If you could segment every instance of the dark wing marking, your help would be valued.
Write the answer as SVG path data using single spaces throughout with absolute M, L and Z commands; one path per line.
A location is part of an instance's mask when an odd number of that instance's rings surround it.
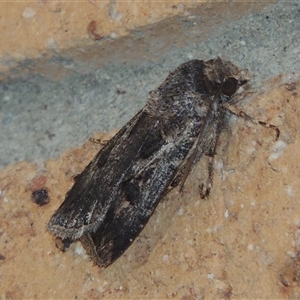
M 156 129 L 153 118 L 146 117 L 146 114 L 141 111 L 112 138 L 101 150 L 81 174 L 77 176 L 74 185 L 67 195 L 65 200 L 58 209 L 49 222 L 48 229 L 56 235 L 63 239 L 68 238 L 74 240 L 80 238 L 86 231 L 94 231 L 100 226 L 112 204 L 111 202 L 116 200 L 120 184 L 123 182 L 126 175 L 126 170 L 130 169 L 132 162 L 141 149 L 144 143 L 148 144 L 147 139 L 151 132 L 150 127 L 154 132 Z M 142 152 L 144 156 L 148 156 L 146 147 Z M 126 154 L 124 155 L 113 155 L 117 152 Z
M 121 255 L 127 249 L 143 228 L 147 222 L 172 181 L 179 166 L 184 163 L 186 157 L 192 148 L 195 138 L 187 136 L 182 136 L 176 144 L 164 141 L 157 132 L 161 132 L 162 128 L 150 132 L 133 163 L 127 172 L 116 196 L 116 201 L 109 207 L 105 219 L 96 231 L 92 232 L 88 232 L 81 237 L 80 240 L 89 254 L 99 266 L 106 266 L 110 264 Z M 168 130 L 164 127 L 164 134 Z M 159 122 L 159 126 L 163 125 Z

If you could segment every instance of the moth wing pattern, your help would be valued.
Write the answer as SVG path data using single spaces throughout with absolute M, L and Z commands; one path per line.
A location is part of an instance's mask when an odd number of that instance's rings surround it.
M 87 252 L 98 265 L 106 267 L 119 257 L 130 245 L 144 227 L 161 199 L 170 188 L 184 182 L 193 164 L 205 154 L 211 155 L 216 149 L 219 134 L 226 123 L 226 109 L 222 106 L 222 102 L 233 102 L 232 97 L 239 86 L 246 82 L 237 67 L 231 63 L 217 59 L 204 62 L 198 59 L 183 64 L 170 74 L 157 90 L 151 92 L 146 106 L 110 140 L 78 177 L 73 187 L 67 195 L 64 202 L 53 216 L 48 225 L 48 229 L 61 238 L 80 239 Z M 221 93 L 224 83 L 226 83 L 225 93 Z M 232 92 L 232 82 L 234 86 Z
M 177 173 L 179 166 L 184 170 L 186 169 L 188 160 L 185 159 L 185 155 L 179 156 L 176 164 L 173 156 L 183 152 L 183 149 L 174 148 L 174 152 L 169 152 L 167 144 L 165 147 L 161 147 L 159 152 L 153 152 L 150 160 L 146 159 L 142 155 L 135 161 L 136 165 L 131 169 L 137 170 L 137 167 L 143 165 L 138 172 L 129 173 L 123 185 L 123 190 L 124 194 L 119 196 L 125 200 L 118 201 L 118 205 L 108 212 L 107 216 L 109 221 L 99 227 L 97 231 L 85 234 L 80 239 L 88 253 L 99 266 L 107 266 L 117 259 L 130 245 L 144 227 L 164 194 L 171 188 L 181 183 L 182 177 L 176 184 L 172 184 Z M 171 158 L 173 163 L 169 164 Z M 198 153 L 199 157 L 203 154 Z M 144 159 L 144 163 L 140 162 Z
M 104 178 L 106 175 L 107 167 L 105 167 L 108 161 L 109 156 L 116 144 L 119 144 L 121 135 L 122 136 L 127 134 L 139 119 L 140 114 L 139 113 L 128 122 L 128 127 L 123 127 L 101 150 L 89 164 L 82 173 L 76 176 L 74 184 L 72 188 L 67 194 L 65 200 L 51 218 L 48 224 L 48 229 L 57 236 L 63 239 L 69 239 L 74 240 L 78 239 L 86 232 L 97 229 L 98 227 L 103 221 L 109 207 L 109 192 L 107 187 L 104 182 L 99 184 L 99 178 Z

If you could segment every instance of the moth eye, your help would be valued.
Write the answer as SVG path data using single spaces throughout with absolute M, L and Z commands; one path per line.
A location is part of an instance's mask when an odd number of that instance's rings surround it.
M 222 93 L 228 96 L 231 96 L 237 91 L 238 87 L 238 80 L 232 77 L 229 77 L 231 78 L 226 79 L 223 84 L 222 89 Z

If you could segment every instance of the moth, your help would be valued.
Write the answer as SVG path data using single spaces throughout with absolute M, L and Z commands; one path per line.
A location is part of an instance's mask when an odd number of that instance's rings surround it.
M 123 254 L 142 230 L 160 201 L 169 190 L 179 185 L 182 187 L 193 165 L 204 156 L 213 157 L 216 151 L 220 134 L 226 127 L 231 113 L 230 107 L 234 107 L 241 98 L 239 92 L 249 81 L 247 69 L 240 71 L 235 65 L 218 57 L 209 61 L 193 60 L 184 63 L 174 70 L 158 88 L 150 92 L 147 103 L 100 151 L 80 175 L 75 178 L 75 182 L 64 201 L 48 222 L 48 230 L 68 244 L 75 240 L 79 240 L 95 263 L 101 267 L 106 267 Z M 207 169 L 209 174 L 206 184 L 202 185 L 201 196 L 206 197 L 212 187 L 212 163 L 208 164 Z

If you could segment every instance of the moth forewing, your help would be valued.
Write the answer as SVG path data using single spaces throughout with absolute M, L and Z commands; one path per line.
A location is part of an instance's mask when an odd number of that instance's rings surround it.
M 112 152 L 120 142 L 120 138 L 127 134 L 141 118 L 140 116 L 141 112 L 140 112 L 130 120 L 98 153 L 81 174 L 77 175 L 73 186 L 66 195 L 65 200 L 51 218 L 48 224 L 48 230 L 52 232 L 57 236 L 63 239 L 68 239 L 75 240 L 80 238 L 84 233 L 96 230 L 103 221 L 104 218 L 109 207 L 109 186 L 106 186 L 106 190 L 99 182 L 100 175 L 104 180 L 104 172 L 107 168 L 108 159 Z
M 132 120 L 127 123 L 113 139 L 109 141 L 80 175 L 61 206 L 52 217 L 48 225 L 48 229 L 60 238 L 80 239 L 83 245 L 96 264 L 106 267 L 121 255 L 130 245 L 146 224 L 159 202 L 169 189 L 181 183 L 181 188 L 194 163 L 204 155 L 215 155 L 219 135 L 226 126 L 228 115 L 224 106 L 224 102 L 235 103 L 232 97 L 241 85 L 246 82 L 238 68 L 230 62 L 217 59 L 205 62 L 198 60 L 193 60 L 181 65 L 169 75 L 165 81 L 155 90 L 151 92 L 147 104 Z M 212 165 L 209 166 L 208 192 L 212 185 Z

